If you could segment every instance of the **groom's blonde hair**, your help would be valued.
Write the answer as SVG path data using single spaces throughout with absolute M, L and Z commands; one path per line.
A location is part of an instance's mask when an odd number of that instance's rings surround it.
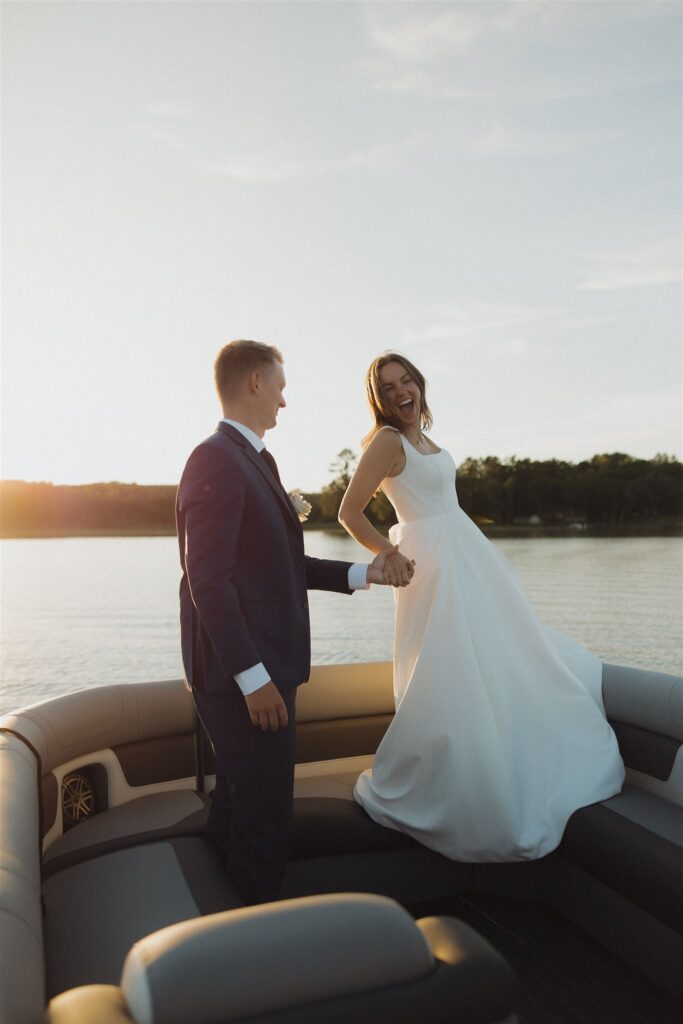
M 391 408 L 385 397 L 380 380 L 380 371 L 386 365 L 392 362 L 399 362 L 412 377 L 418 387 L 420 395 L 420 428 L 425 431 L 431 429 L 433 418 L 426 400 L 426 380 L 417 367 L 404 356 L 394 352 L 384 352 L 372 362 L 367 372 L 365 382 L 367 398 L 374 421 L 374 427 L 361 443 L 364 448 L 382 426 L 391 426 L 403 432 L 403 425 Z
M 257 370 L 262 370 L 278 362 L 282 364 L 284 360 L 279 350 L 274 346 L 251 340 L 238 339 L 227 343 L 219 352 L 214 365 L 214 376 L 216 389 L 222 403 L 227 398 L 234 398 L 239 392 L 241 386 L 249 375 Z

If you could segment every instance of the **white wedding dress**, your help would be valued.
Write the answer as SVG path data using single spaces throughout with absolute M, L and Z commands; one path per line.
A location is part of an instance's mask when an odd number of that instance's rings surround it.
M 372 769 L 362 773 L 355 786 L 355 798 L 376 822 L 407 833 L 448 858 L 465 861 L 514 861 L 541 857 L 559 845 L 568 817 L 580 807 L 608 798 L 622 789 L 624 771 L 615 736 L 605 717 L 601 689 L 601 663 L 577 642 L 541 622 L 528 601 L 514 568 L 459 507 L 455 489 L 455 463 L 447 451 L 421 455 L 401 434 L 407 464 L 398 476 L 384 480 L 382 487 L 397 512 L 398 522 L 389 535 L 405 555 L 416 560 L 416 573 L 409 587 L 394 590 L 396 605 L 394 669 L 395 716 L 377 751 Z

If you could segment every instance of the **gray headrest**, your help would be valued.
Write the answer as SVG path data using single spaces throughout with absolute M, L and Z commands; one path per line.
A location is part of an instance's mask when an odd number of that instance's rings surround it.
M 389 898 L 365 894 L 341 894 L 310 897 L 220 913 L 176 924 L 146 937 L 132 947 L 124 964 L 121 987 L 132 1018 L 139 1024 L 224 1024 L 228 1021 L 416 979 L 433 970 L 435 963 L 427 941 L 406 911 Z
M 683 678 L 663 673 L 604 663 L 602 677 L 605 709 L 609 719 L 638 726 L 683 741 Z

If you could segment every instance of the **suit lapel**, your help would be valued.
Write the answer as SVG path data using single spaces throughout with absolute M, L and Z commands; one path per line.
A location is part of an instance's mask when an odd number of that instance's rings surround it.
M 267 482 L 278 500 L 288 519 L 296 525 L 298 533 L 301 529 L 301 525 L 292 503 L 282 486 L 273 475 L 266 463 L 252 445 L 240 432 L 224 422 L 220 422 L 217 430 L 238 444 L 248 460 Z

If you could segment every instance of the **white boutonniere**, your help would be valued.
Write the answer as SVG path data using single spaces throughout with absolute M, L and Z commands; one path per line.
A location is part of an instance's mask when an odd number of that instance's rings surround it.
M 301 523 L 305 522 L 308 518 L 312 510 L 312 505 L 297 491 L 293 491 L 289 493 L 289 497 Z

